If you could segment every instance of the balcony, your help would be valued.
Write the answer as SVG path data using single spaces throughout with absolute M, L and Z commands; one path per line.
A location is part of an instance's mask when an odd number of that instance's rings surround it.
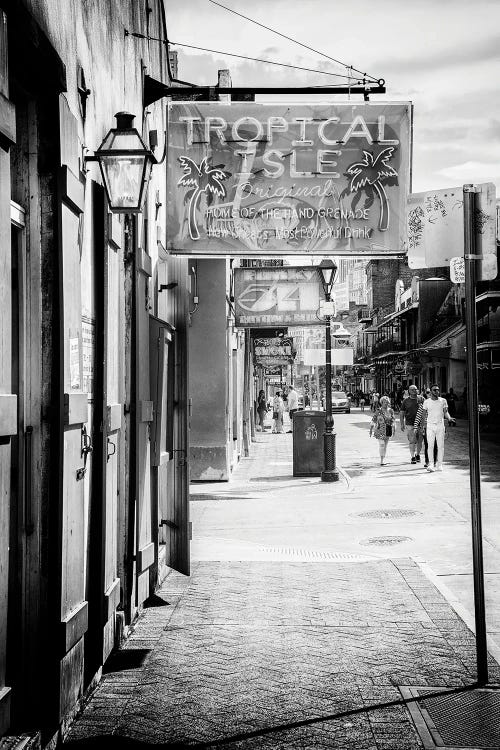
M 373 315 L 372 311 L 368 308 L 362 308 L 358 310 L 358 322 L 369 323 L 373 322 L 372 321 Z
M 495 343 L 500 341 L 500 328 L 486 324 L 479 324 L 477 330 L 477 343 L 482 344 L 490 342 L 495 342 Z
M 378 356 L 390 352 L 395 352 L 406 351 L 408 347 L 400 341 L 390 339 L 385 341 L 374 342 L 373 346 L 372 351 L 373 356 Z

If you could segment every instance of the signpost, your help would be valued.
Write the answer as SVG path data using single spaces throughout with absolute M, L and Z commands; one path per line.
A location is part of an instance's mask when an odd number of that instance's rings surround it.
M 480 237 L 483 227 L 480 214 L 478 194 L 474 185 L 463 185 L 464 222 L 465 300 L 467 391 L 469 430 L 469 449 L 470 471 L 472 538 L 476 644 L 477 678 L 478 684 L 486 684 L 488 680 L 488 661 L 486 628 L 481 509 L 480 446 L 479 435 L 479 417 L 477 383 L 477 336 L 476 301 L 476 263 L 481 260 L 481 254 L 477 252 Z
M 402 254 L 404 242 L 404 220 L 410 168 L 411 105 L 407 103 L 286 104 L 201 102 L 187 101 L 168 103 L 167 196 L 167 247 L 172 254 L 215 256 L 352 255 L 385 256 Z

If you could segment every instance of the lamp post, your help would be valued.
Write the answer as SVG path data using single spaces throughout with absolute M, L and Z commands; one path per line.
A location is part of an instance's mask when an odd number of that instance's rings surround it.
M 116 119 L 116 127 L 109 131 L 94 155 L 85 156 L 85 161 L 98 161 L 101 171 L 103 181 L 111 213 L 141 213 L 147 185 L 150 177 L 152 165 L 158 162 L 152 152 L 147 147 L 133 124 L 134 116 L 126 112 L 120 112 L 115 115 Z
M 324 443 L 324 468 L 321 474 L 321 480 L 327 482 L 339 481 L 339 475 L 336 465 L 336 435 L 334 429 L 334 421 L 332 413 L 331 363 L 331 330 L 330 326 L 331 314 L 325 316 L 326 321 L 325 325 L 326 341 L 326 370 L 325 374 L 326 388 L 326 407 L 325 430 L 323 437 Z M 331 302 L 331 293 L 337 269 L 337 265 L 330 259 L 323 259 L 318 267 L 318 271 L 325 296 L 326 302 Z

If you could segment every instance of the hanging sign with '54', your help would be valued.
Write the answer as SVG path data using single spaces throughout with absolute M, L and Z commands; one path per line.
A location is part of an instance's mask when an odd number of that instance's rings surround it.
M 234 268 L 234 297 L 235 319 L 237 326 L 251 328 L 310 325 L 319 321 L 318 316 L 322 294 L 317 270 L 313 267 L 297 267 L 285 266 L 281 268 Z
M 175 254 L 253 256 L 306 254 L 315 255 L 358 255 L 377 256 L 401 254 L 404 249 L 404 233 L 410 162 L 411 105 L 407 103 L 341 104 L 281 104 L 202 102 L 168 103 L 167 216 L 167 243 L 169 251 Z

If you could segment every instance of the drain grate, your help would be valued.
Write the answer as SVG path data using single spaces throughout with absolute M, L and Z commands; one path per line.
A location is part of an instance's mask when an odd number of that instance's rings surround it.
M 407 704 L 419 734 L 426 750 L 437 748 L 444 750 L 454 750 L 470 748 L 477 750 L 498 750 L 500 746 L 500 691 L 485 688 L 456 692 L 446 692 L 446 688 L 415 688 L 400 688 L 404 697 L 422 697 L 429 693 L 443 692 L 442 694 L 414 703 Z
M 373 559 L 371 556 L 337 552 L 319 551 L 299 548 L 281 547 L 259 546 L 259 551 L 279 557 L 281 559 L 296 559 L 319 560 L 326 560 L 352 562 L 368 561 Z
M 361 546 L 389 546 L 411 541 L 414 541 L 413 538 L 405 536 L 383 536 L 381 537 L 373 537 L 359 542 Z
M 420 511 L 409 509 L 392 508 L 394 509 L 380 509 L 349 514 L 354 517 L 367 518 L 401 518 L 422 515 Z

